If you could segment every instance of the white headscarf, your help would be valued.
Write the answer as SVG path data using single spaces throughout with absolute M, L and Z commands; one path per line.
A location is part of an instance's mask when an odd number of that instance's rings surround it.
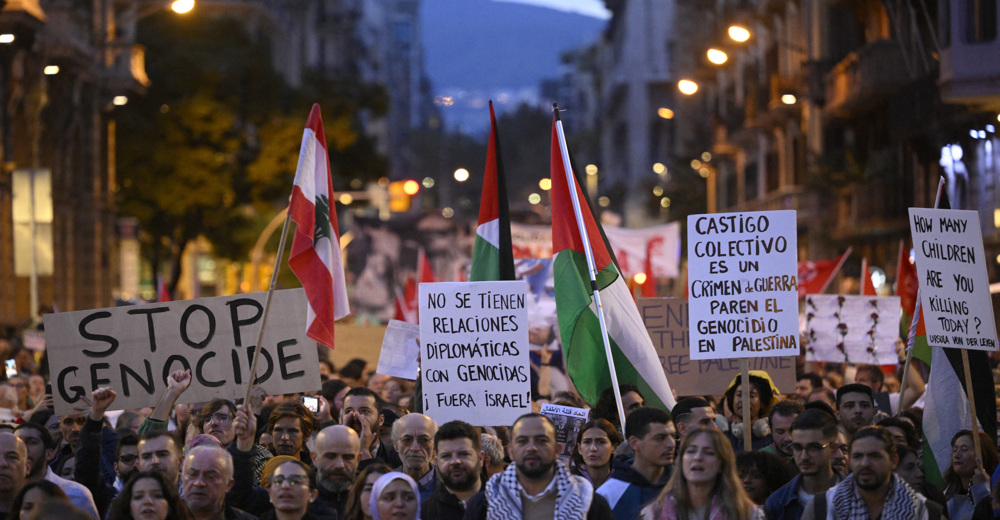
M 378 500 L 384 489 L 393 481 L 399 479 L 406 481 L 410 486 L 416 498 L 416 514 L 414 519 L 420 518 L 420 495 L 417 483 L 410 477 L 404 473 L 398 472 L 390 472 L 379 477 L 373 485 L 369 501 L 370 510 L 373 520 L 382 520 L 378 511 Z

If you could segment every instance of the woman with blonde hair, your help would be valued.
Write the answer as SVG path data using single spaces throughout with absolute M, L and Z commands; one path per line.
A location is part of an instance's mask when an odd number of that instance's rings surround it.
M 673 474 L 659 497 L 642 511 L 641 518 L 648 520 L 764 520 L 764 512 L 753 503 L 743 488 L 738 476 L 733 449 L 723 433 L 715 429 L 699 429 L 689 434 L 684 440 L 679 451 L 679 459 L 674 468 Z

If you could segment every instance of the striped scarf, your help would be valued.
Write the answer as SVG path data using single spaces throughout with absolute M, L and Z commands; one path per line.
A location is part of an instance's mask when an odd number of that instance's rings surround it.
M 919 516 L 923 508 L 923 499 L 900 477 L 893 472 L 889 491 L 882 509 L 881 518 L 889 520 L 894 519 L 911 519 Z M 869 516 L 867 507 L 855 488 L 854 481 L 855 476 L 851 474 L 835 487 L 832 500 L 834 518 L 838 520 L 868 520 Z
M 572 475 L 557 461 L 554 466 L 557 495 L 553 520 L 578 520 L 584 517 L 590 508 L 594 493 L 593 486 L 583 477 Z M 522 488 L 518 480 L 515 464 L 510 464 L 503 472 L 492 477 L 486 484 L 486 497 L 488 505 L 487 520 L 510 520 L 522 517 Z

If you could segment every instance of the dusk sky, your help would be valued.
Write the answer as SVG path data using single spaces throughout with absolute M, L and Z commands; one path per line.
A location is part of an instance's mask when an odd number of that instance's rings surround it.
M 604 2 L 600 0 L 496 0 L 501 1 L 539 5 L 590 16 L 597 18 L 604 19 L 610 18 L 610 13 L 604 6 Z

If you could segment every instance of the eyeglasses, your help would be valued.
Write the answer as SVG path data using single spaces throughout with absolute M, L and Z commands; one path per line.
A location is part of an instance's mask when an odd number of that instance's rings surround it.
M 287 484 L 289 486 L 302 486 L 308 483 L 308 475 L 292 475 L 290 476 L 272 476 L 270 479 L 270 483 L 272 487 L 281 487 Z
M 137 459 L 137 455 L 121 455 L 118 459 L 120 463 L 126 464 L 126 465 L 135 463 Z
M 799 443 L 791 443 L 789 447 L 793 452 L 795 454 L 801 454 L 804 450 L 808 455 L 813 456 L 819 454 L 821 450 L 825 449 L 833 444 L 833 441 L 824 444 L 812 443 L 807 445 L 803 445 Z
M 202 416 L 205 423 L 209 422 L 213 420 L 217 423 L 221 424 L 225 424 L 231 421 L 232 417 L 228 414 L 224 413 L 216 413 L 212 414 L 206 414 Z

